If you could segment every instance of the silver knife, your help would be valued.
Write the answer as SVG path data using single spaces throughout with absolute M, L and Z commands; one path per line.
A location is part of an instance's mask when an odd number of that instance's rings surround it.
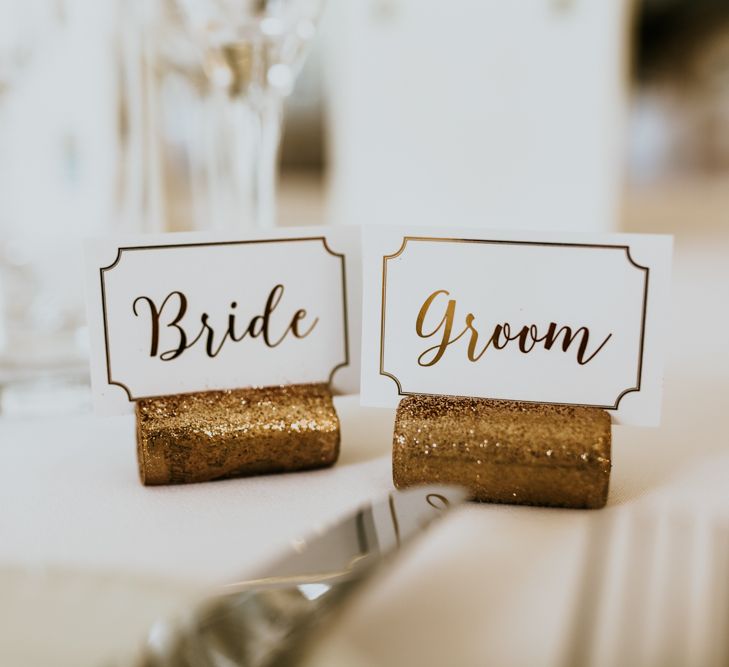
M 157 623 L 147 638 L 137 667 L 276 667 L 297 665 L 305 657 L 307 647 L 313 644 L 345 600 L 395 552 L 448 510 L 466 499 L 466 492 L 457 487 L 432 486 L 391 493 L 379 500 L 369 503 L 329 528 L 305 539 L 295 541 L 291 551 L 250 578 L 227 585 L 220 593 L 175 621 Z

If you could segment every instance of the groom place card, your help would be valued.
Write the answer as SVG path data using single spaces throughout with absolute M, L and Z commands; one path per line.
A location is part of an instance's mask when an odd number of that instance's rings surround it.
M 363 276 L 362 403 L 393 407 L 403 396 L 420 394 L 465 396 L 600 407 L 609 410 L 615 423 L 657 426 L 660 416 L 662 373 L 672 241 L 671 237 L 650 235 L 597 235 L 494 232 L 483 230 L 447 230 L 370 227 L 363 231 Z
M 129 411 L 138 398 L 219 389 L 331 381 L 335 391 L 352 394 L 359 389 L 360 231 L 353 228 L 299 228 L 295 230 L 278 230 L 236 239 L 184 234 L 148 236 L 122 241 L 108 239 L 89 242 L 87 249 L 87 288 L 92 380 L 96 410 L 109 414 Z

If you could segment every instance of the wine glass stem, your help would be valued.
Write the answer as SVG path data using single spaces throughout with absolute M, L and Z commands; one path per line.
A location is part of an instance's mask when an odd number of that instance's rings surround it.
M 282 100 L 275 98 L 267 102 L 257 111 L 259 129 L 258 152 L 254 166 L 255 176 L 255 199 L 254 210 L 256 226 L 260 228 L 270 228 L 276 225 L 276 199 L 278 164 L 282 123 Z
M 277 170 L 282 118 L 282 100 L 272 95 L 255 103 L 243 96 L 214 100 L 208 121 L 211 134 L 207 140 L 203 134 L 203 153 L 207 154 L 205 176 L 196 191 L 196 199 L 207 201 L 201 211 L 212 227 L 235 232 L 243 225 L 249 228 L 270 228 L 275 226 Z

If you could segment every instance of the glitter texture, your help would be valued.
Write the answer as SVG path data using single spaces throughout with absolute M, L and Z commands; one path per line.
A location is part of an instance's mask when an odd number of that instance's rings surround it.
M 144 485 L 156 485 L 198 482 L 227 478 L 310 469 L 334 465 L 339 455 L 340 427 L 328 384 L 305 384 L 183 394 L 138 400 L 136 405 L 137 425 L 137 448 L 140 477 Z
M 606 504 L 611 466 L 611 421 L 607 412 L 597 408 L 434 396 L 410 396 L 401 400 L 397 410 L 393 440 L 393 480 L 397 488 L 436 483 L 465 485 L 474 499 L 480 501 L 576 508 L 600 508 Z

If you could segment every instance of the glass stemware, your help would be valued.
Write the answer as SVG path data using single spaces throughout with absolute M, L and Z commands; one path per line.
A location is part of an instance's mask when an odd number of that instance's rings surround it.
M 31 378 L 75 364 L 78 360 L 72 343 L 66 345 L 80 323 L 68 321 L 68 299 L 49 290 L 48 272 L 38 260 L 38 247 L 43 253 L 44 239 L 37 238 L 34 220 L 18 210 L 18 197 L 11 192 L 14 182 L 11 176 L 19 167 L 18 160 L 32 161 L 18 148 L 12 121 L 18 94 L 22 91 L 28 73 L 50 53 L 64 16 L 64 3 L 60 0 L 0 0 L 0 414 L 7 409 L 5 391 L 10 384 L 27 382 Z M 33 163 L 32 167 L 41 173 L 43 168 Z M 44 187 L 39 176 L 39 192 Z
M 139 23 L 145 26 L 142 44 L 127 44 L 127 68 L 135 62 L 128 60 L 129 48 L 143 52 L 142 81 L 127 79 L 126 116 L 139 122 L 128 126 L 127 142 L 144 161 L 141 172 L 130 154 L 123 204 L 127 215 L 145 217 L 149 228 L 159 230 L 237 229 L 274 226 L 277 159 L 281 133 L 283 99 L 291 92 L 297 74 L 305 58 L 322 6 L 322 0 L 159 0 L 155 3 L 138 2 L 126 35 L 133 35 Z M 142 108 L 141 119 L 134 108 Z

